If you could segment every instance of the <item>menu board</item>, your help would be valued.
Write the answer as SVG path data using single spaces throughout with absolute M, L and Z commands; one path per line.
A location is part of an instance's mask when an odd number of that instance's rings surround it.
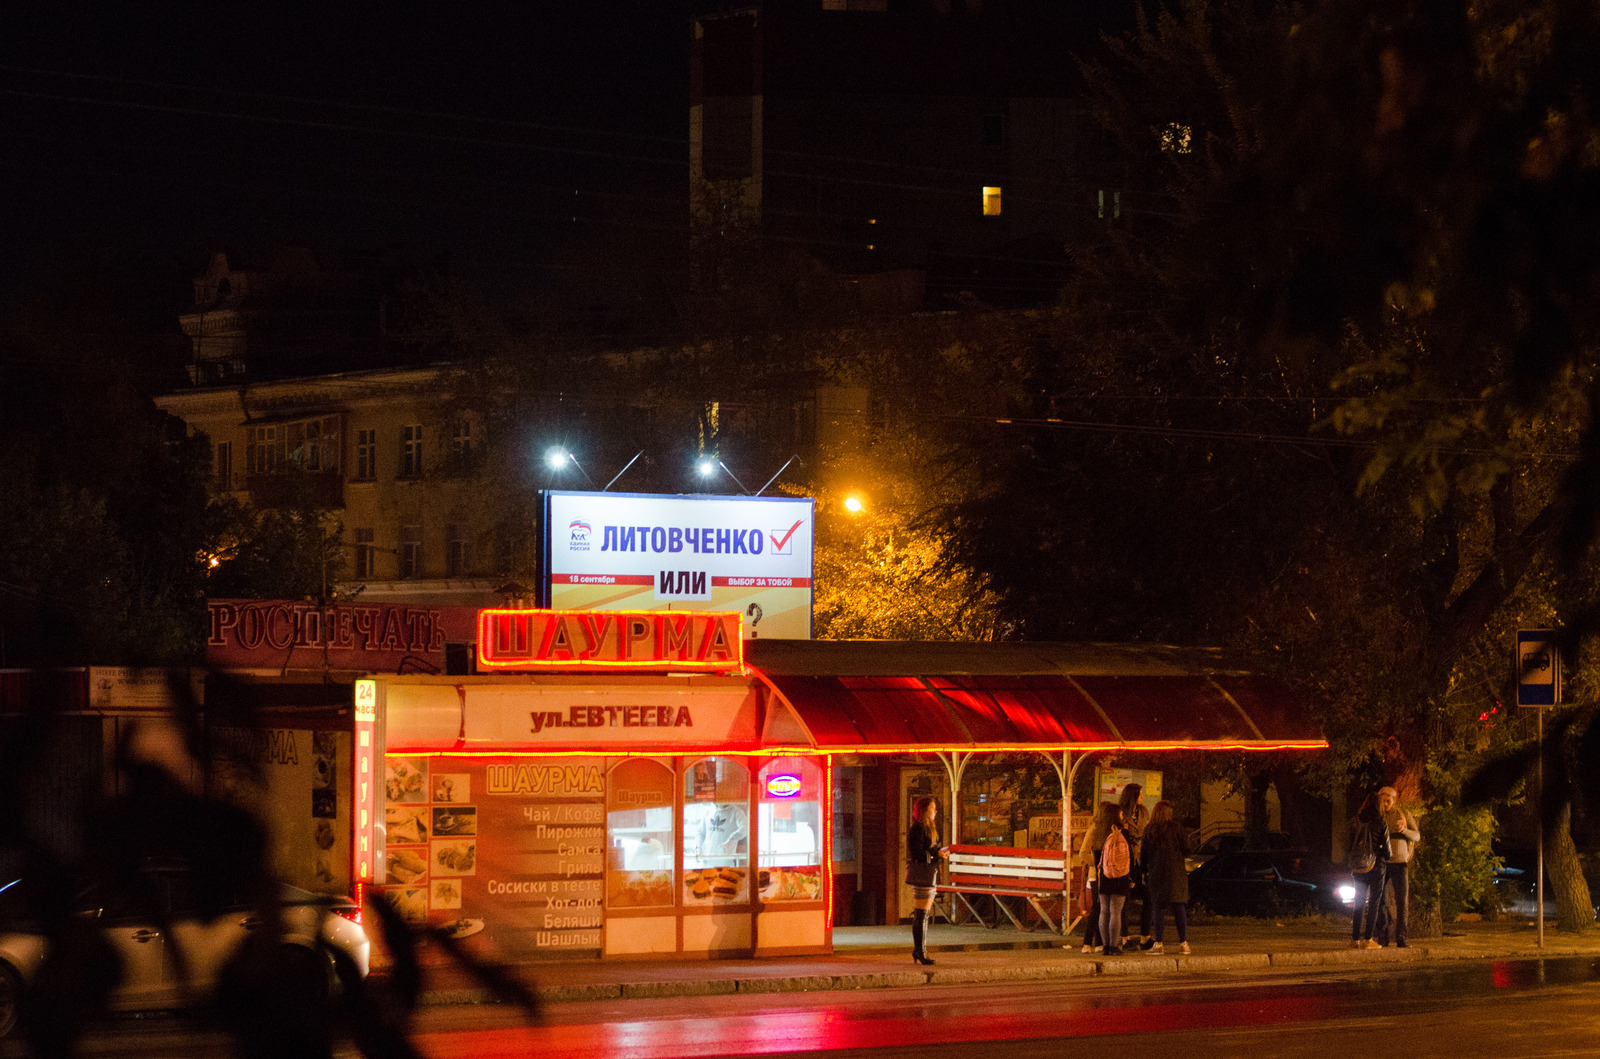
M 385 763 L 386 891 L 407 921 L 443 929 L 487 955 L 509 958 L 602 949 L 605 830 L 605 768 L 602 758 L 519 759 L 389 755 Z

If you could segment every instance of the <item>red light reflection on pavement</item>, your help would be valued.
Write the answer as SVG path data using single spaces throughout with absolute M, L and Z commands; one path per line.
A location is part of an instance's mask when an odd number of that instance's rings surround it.
M 1311 996 L 1188 1003 L 989 1013 L 940 1011 L 936 1014 L 907 1015 L 904 1008 L 888 1005 L 873 1012 L 856 1013 L 841 1009 L 785 1010 L 738 1015 L 424 1034 L 415 1040 L 423 1054 L 441 1059 L 463 1055 L 484 1059 L 538 1054 L 543 1059 L 573 1059 L 603 1055 L 611 1059 L 656 1059 L 852 1049 L 975 1041 L 1042 1039 L 1264 1025 L 1327 1017 L 1333 1013 L 1327 1000 Z

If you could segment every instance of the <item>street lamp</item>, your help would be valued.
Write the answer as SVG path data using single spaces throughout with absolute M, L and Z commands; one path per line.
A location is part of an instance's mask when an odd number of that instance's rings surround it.
M 548 450 L 545 457 L 547 464 L 553 472 L 561 472 L 569 462 L 581 473 L 592 490 L 595 483 L 571 452 L 561 447 L 555 447 Z
M 743 493 L 748 496 L 750 492 L 717 455 L 702 455 L 696 462 L 696 468 L 701 478 L 711 478 L 719 468 L 731 478 Z
M 853 514 L 859 514 L 864 510 L 864 506 L 861 500 L 855 496 L 849 496 L 844 500 L 843 505 L 847 511 Z

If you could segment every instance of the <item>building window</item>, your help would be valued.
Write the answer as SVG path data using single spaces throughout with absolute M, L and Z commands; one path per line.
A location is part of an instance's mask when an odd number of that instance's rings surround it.
M 400 527 L 399 569 L 401 578 L 416 578 L 422 575 L 422 527 L 413 525 Z
M 402 428 L 401 451 L 401 465 L 400 476 L 406 478 L 420 477 L 423 472 L 422 449 L 422 427 L 418 425 L 407 425 Z
M 374 576 L 374 561 L 375 553 L 374 546 L 375 534 L 372 528 L 355 528 L 354 565 L 354 576 L 358 579 L 367 579 Z
M 1110 211 L 1109 215 L 1112 220 L 1120 219 L 1120 190 L 1113 190 L 1108 194 L 1105 189 L 1099 189 L 1097 198 L 1099 219 L 1106 219 L 1108 215 L 1108 204 Z
M 283 425 L 253 426 L 248 430 L 247 459 L 247 473 L 252 476 L 281 473 L 287 465 L 287 431 Z
M 776 759 L 763 766 L 757 776 L 758 820 L 758 885 L 764 902 L 823 900 L 823 824 L 821 808 L 824 793 L 822 770 L 813 760 L 797 757 Z
M 683 857 L 683 903 L 689 907 L 714 907 L 725 903 L 740 904 L 750 901 L 749 856 L 750 825 L 748 808 L 750 779 L 745 762 L 737 757 L 710 757 L 692 763 L 684 774 L 682 817 L 684 842 Z
M 356 480 L 371 481 L 376 478 L 376 465 L 377 431 L 374 429 L 358 430 L 356 453 Z
M 672 768 L 652 759 L 635 758 L 622 761 L 612 770 L 607 783 L 607 905 L 613 908 L 638 907 L 672 907 L 675 852 L 673 791 L 675 778 Z
M 473 444 L 471 421 L 463 419 L 454 423 L 452 428 L 451 447 L 452 456 L 457 460 L 461 460 L 470 456 Z
M 982 142 L 984 146 L 998 147 L 1004 145 L 1004 116 L 999 114 L 992 114 L 982 116 Z
M 233 482 L 231 442 L 217 442 L 213 451 L 215 488 L 219 491 L 227 491 L 233 489 Z
M 249 475 L 283 474 L 293 470 L 315 473 L 339 471 L 340 423 L 338 416 L 324 416 L 299 421 L 251 426 L 247 432 L 246 470 Z
M 449 524 L 448 532 L 447 577 L 464 577 L 470 575 L 472 563 L 472 541 L 469 527 L 462 524 Z
M 982 211 L 984 216 L 996 216 L 1001 215 L 1001 188 L 997 186 L 985 186 L 982 190 Z

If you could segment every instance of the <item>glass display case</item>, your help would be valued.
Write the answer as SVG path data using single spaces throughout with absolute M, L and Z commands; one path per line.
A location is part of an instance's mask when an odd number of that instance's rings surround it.
M 709 757 L 688 763 L 684 773 L 683 800 L 683 890 L 685 907 L 712 907 L 749 902 L 749 854 L 751 837 L 749 815 L 749 771 L 743 759 L 731 757 Z
M 670 766 L 647 758 L 627 759 L 611 770 L 606 798 L 607 852 L 607 906 L 614 909 L 673 906 L 674 841 L 673 806 L 674 772 Z
M 757 776 L 759 845 L 757 886 L 764 902 L 823 900 L 823 862 L 822 768 L 808 757 L 778 758 L 763 766 Z

